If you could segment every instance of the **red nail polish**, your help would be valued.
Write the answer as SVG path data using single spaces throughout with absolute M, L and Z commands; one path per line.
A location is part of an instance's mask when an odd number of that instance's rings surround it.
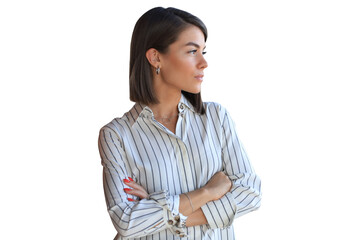
M 129 198 L 126 199 L 129 201 L 135 201 L 133 199 Z
M 127 179 L 122 180 L 126 183 L 130 183 L 131 182 Z
M 130 191 L 132 189 L 128 188 L 124 188 L 124 191 Z
M 131 181 L 135 181 L 130 177 L 127 178 Z

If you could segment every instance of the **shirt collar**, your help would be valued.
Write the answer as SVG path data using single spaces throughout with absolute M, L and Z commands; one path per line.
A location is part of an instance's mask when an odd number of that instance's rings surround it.
M 130 119 L 132 125 L 139 120 L 139 118 L 147 117 L 148 118 L 152 118 L 154 115 L 151 109 L 146 105 L 140 103 L 136 103 L 133 107 L 128 113 L 129 114 L 128 118 Z M 195 113 L 197 113 L 196 112 L 193 106 L 183 94 L 181 94 L 181 96 L 178 106 L 179 113 L 183 113 L 186 109 L 189 109 Z
M 181 93 L 181 98 L 179 104 L 178 103 L 179 111 L 180 112 L 181 105 L 183 105 L 195 113 L 196 113 L 195 109 L 194 107 L 186 97 L 182 94 Z

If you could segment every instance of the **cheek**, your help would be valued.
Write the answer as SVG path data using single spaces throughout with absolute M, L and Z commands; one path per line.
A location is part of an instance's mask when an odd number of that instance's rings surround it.
M 186 75 L 190 73 L 192 73 L 193 69 L 193 63 L 192 65 L 191 61 L 184 59 L 180 59 L 182 60 L 178 60 L 174 61 L 173 68 L 172 70 L 178 74 L 182 75 Z
M 185 57 L 177 57 L 175 58 L 171 58 L 169 62 L 171 66 L 172 67 L 168 68 L 175 72 L 179 72 L 184 74 L 185 73 L 191 70 L 192 70 L 192 62 L 188 59 Z

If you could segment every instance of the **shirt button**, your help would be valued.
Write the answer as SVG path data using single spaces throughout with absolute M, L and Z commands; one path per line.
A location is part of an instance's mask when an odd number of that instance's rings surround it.
M 186 235 L 183 234 L 179 235 L 179 237 L 186 237 L 184 236 Z
M 184 107 L 182 103 L 180 106 L 180 109 L 184 109 Z
M 174 231 L 177 233 L 175 234 L 180 234 L 180 231 L 178 230 Z
M 175 219 L 177 222 L 178 220 L 179 222 L 180 218 L 179 216 L 175 216 L 174 220 Z
M 168 224 L 171 225 L 173 225 L 173 221 L 172 220 L 168 220 Z

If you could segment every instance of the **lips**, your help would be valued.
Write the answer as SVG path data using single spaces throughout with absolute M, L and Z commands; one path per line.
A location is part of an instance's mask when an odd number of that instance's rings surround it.
M 199 75 L 196 75 L 195 78 L 202 81 L 204 76 L 203 74 Z

